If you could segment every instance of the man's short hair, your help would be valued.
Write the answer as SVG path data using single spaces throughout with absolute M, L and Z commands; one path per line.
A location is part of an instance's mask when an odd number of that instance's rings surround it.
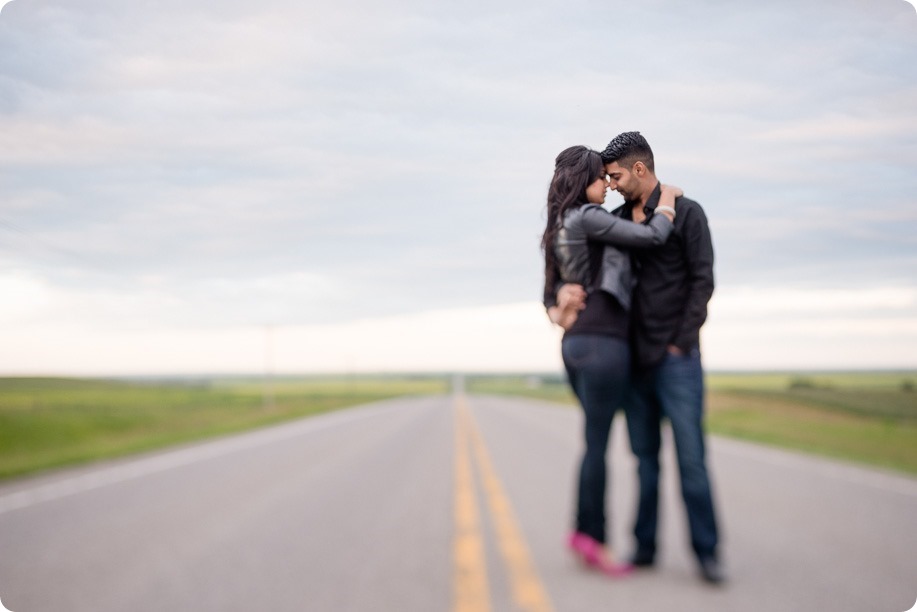
M 654 173 L 654 158 L 653 153 L 646 139 L 637 131 L 621 133 L 611 140 L 601 155 L 604 164 L 616 162 L 623 167 L 631 168 L 636 162 L 641 161 L 650 171 Z

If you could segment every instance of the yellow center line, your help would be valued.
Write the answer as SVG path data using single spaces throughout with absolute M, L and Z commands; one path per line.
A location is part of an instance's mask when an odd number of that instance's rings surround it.
M 483 540 L 479 522 L 477 500 L 473 481 L 471 459 L 467 443 L 467 421 L 463 417 L 461 409 L 457 403 L 455 416 L 455 534 L 453 556 L 455 569 L 454 588 L 454 612 L 489 612 L 490 605 Z
M 547 593 L 538 575 L 508 496 L 496 472 L 483 439 L 463 396 L 456 396 L 457 427 L 457 449 L 464 444 L 465 439 L 469 440 L 481 476 L 500 550 L 510 578 L 513 600 L 519 609 L 534 612 L 551 612 L 553 608 Z M 467 449 L 456 452 L 467 456 Z

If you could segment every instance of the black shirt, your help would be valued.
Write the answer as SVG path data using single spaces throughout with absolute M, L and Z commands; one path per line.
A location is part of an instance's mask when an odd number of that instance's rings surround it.
M 628 340 L 629 314 L 614 296 L 601 289 L 595 289 L 587 296 L 585 309 L 579 312 L 577 319 L 570 328 L 566 330 L 565 335 L 572 335 L 593 334 L 615 336 L 624 341 Z
M 631 316 L 631 336 L 634 358 L 641 365 L 651 365 L 662 360 L 670 343 L 685 352 L 699 345 L 699 332 L 707 316 L 707 304 L 714 290 L 713 264 L 714 260 L 713 246 L 706 216 L 700 205 L 695 201 L 682 197 L 676 200 L 675 230 L 662 247 L 632 251 L 637 279 L 637 286 L 634 292 Z M 661 190 L 658 184 L 644 208 L 649 222 L 659 201 Z M 633 221 L 631 204 L 626 204 L 612 211 L 616 215 Z

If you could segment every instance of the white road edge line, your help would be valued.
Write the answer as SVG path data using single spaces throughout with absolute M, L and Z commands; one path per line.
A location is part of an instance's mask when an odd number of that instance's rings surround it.
M 210 442 L 141 459 L 132 460 L 116 466 L 100 468 L 81 475 L 21 490 L 0 496 L 0 514 L 88 491 L 208 460 L 279 441 L 338 426 L 357 420 L 375 416 L 396 407 L 367 405 L 368 410 L 348 409 L 272 426 L 268 428 Z

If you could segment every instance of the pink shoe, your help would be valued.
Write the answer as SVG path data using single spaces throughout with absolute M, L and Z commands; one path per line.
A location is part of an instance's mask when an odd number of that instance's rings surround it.
M 623 577 L 630 574 L 635 570 L 631 564 L 618 564 L 607 560 L 602 553 L 602 544 L 586 534 L 579 532 L 575 532 L 568 538 L 568 547 L 581 558 L 586 565 L 594 568 L 611 577 Z
M 602 561 L 598 569 L 608 576 L 615 578 L 624 578 L 634 573 L 634 566 L 628 563 L 619 563 L 604 561 Z
M 591 549 L 590 544 L 591 538 L 585 534 L 578 532 L 572 532 L 568 539 L 568 548 L 584 560 L 588 550 Z

